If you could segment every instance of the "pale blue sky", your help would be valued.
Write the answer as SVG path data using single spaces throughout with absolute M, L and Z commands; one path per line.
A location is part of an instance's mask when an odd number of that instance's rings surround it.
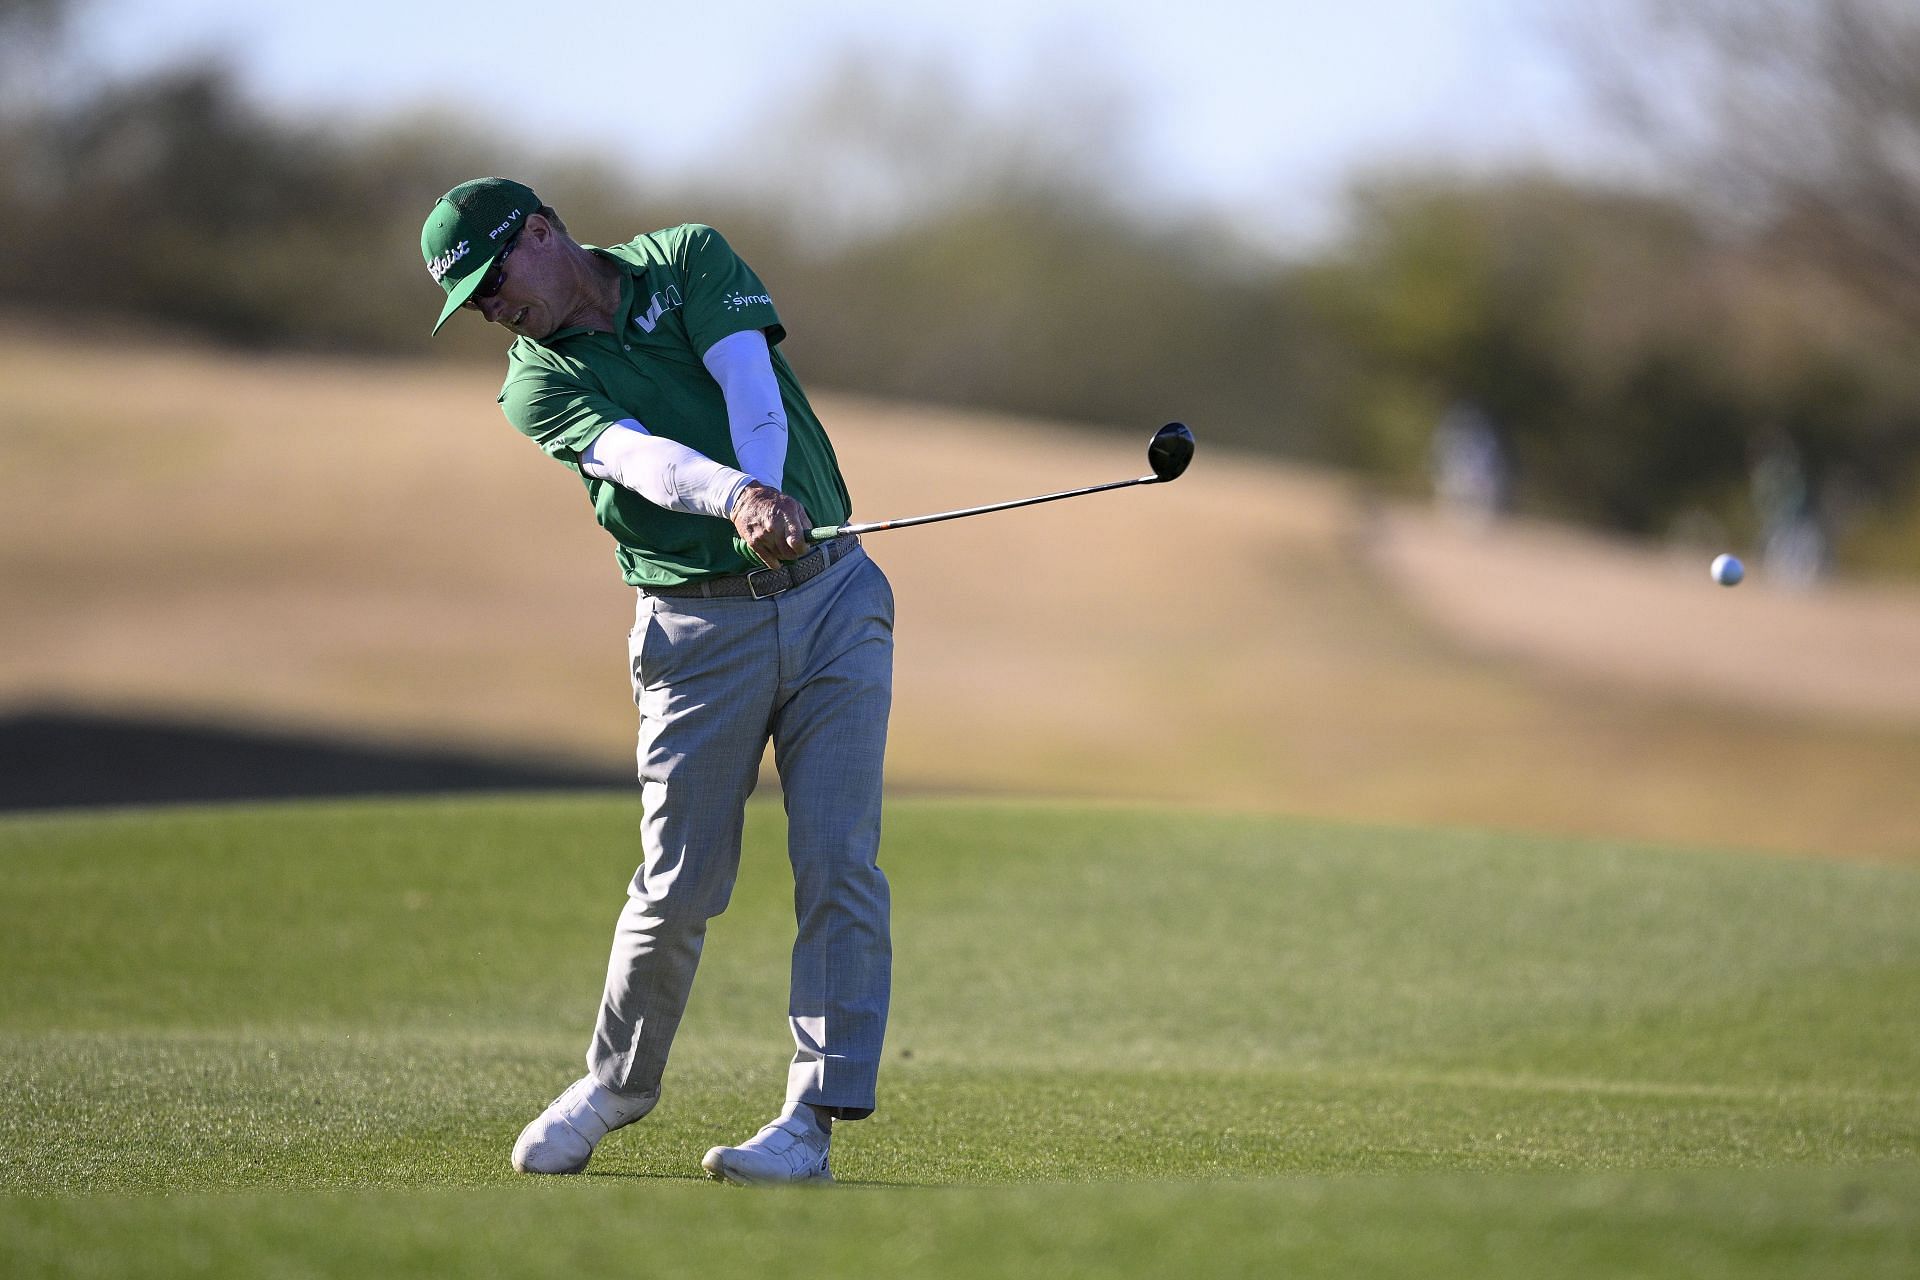
M 523 139 L 559 138 L 600 148 L 637 174 L 679 173 L 730 155 L 756 120 L 818 84 L 824 62 L 850 42 L 911 57 L 941 55 L 986 98 L 1022 93 L 1036 114 L 1048 111 L 1048 78 L 1060 68 L 1123 88 L 1135 105 L 1135 158 L 1168 199 L 1233 207 L 1261 231 L 1281 238 L 1324 219 L 1346 173 L 1379 161 L 1451 157 L 1475 163 L 1545 156 L 1576 164 L 1602 162 L 1606 149 L 1573 87 L 1566 42 L 1552 23 L 1586 0 L 1350 0 L 1257 4 L 1236 0 L 1175 0 L 1171 3 L 944 0 L 919 4 L 856 0 L 781 5 L 732 0 L 663 5 L 517 0 L 334 0 L 326 4 L 241 0 L 99 0 L 82 30 L 90 53 L 111 68 L 138 68 L 208 48 L 230 55 L 260 98 L 294 108 L 377 115 L 410 105 L 454 105 Z M 657 126 L 642 138 L 631 127 L 641 114 Z

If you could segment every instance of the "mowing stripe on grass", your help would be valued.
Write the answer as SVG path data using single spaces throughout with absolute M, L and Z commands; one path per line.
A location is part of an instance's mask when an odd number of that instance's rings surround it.
M 1441 1173 L 1354 1178 L 966 1189 L 749 1193 L 717 1187 L 611 1177 L 466 1191 L 0 1201 L 0 1265 L 18 1279 L 186 1275 L 267 1280 L 298 1277 L 805 1274 L 965 1279 L 1016 1276 L 1161 1280 L 1169 1276 L 1369 1277 L 1373 1280 L 1503 1280 L 1595 1276 L 1684 1277 L 1688 1280 L 1785 1280 L 1802 1277 L 1907 1280 L 1920 1253 L 1920 1168 L 1870 1166 L 1846 1169 L 1501 1175 Z
M 758 1200 L 690 1186 L 705 1147 L 752 1132 L 783 1092 L 791 896 L 777 809 L 755 805 L 736 899 L 714 928 L 660 1110 L 604 1144 L 589 1178 L 556 1188 L 511 1176 L 506 1155 L 517 1128 L 578 1072 L 611 926 L 635 853 L 632 800 L 571 797 L 292 806 L 0 820 L 0 1165 L 0 1257 L 35 1275 L 67 1244 L 74 1275 L 142 1257 L 137 1242 L 160 1232 L 153 1259 L 203 1256 L 214 1273 L 304 1249 L 322 1274 L 391 1249 L 425 1267 L 470 1268 L 485 1241 L 505 1271 L 540 1270 L 530 1246 L 500 1232 L 533 1212 L 581 1231 L 611 1213 L 609 1256 L 689 1259 L 718 1236 L 743 1258 L 771 1248 L 781 1203 L 836 1235 L 820 1258 L 928 1274 L 1004 1274 L 1012 1241 L 1061 1275 L 1182 1270 L 1138 1232 L 1243 1260 L 1281 1258 L 1310 1275 L 1322 1255 L 1371 1274 L 1520 1274 L 1513 1259 L 1561 1237 L 1579 1258 L 1661 1274 L 1642 1245 L 1703 1248 L 1668 1274 L 1786 1274 L 1822 1254 L 1872 1275 L 1913 1246 L 1913 1210 L 1889 1211 L 1920 1170 L 1919 874 L 1903 869 L 1594 843 L 1111 808 L 908 801 L 890 808 L 884 860 L 895 885 L 898 976 L 880 1113 L 836 1138 L 835 1171 L 850 1186 L 942 1185 L 946 1196 L 870 1211 L 868 1198 Z M 1485 1264 L 1479 1271 L 1430 1266 L 1407 1222 Z M 1218 1201 L 1167 1179 L 1220 1182 Z M 179 1192 L 288 1192 L 182 1201 Z M 568 1244 L 572 1261 L 599 1259 L 599 1243 Z

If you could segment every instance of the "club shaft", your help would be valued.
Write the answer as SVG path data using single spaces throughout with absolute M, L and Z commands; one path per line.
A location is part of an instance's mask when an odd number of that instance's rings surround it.
M 876 522 L 816 527 L 809 531 L 809 540 L 816 542 L 839 536 L 854 535 L 915 526 L 1051 502 L 1121 488 L 1161 482 L 1158 476 L 1147 476 L 1015 500 L 925 515 Z

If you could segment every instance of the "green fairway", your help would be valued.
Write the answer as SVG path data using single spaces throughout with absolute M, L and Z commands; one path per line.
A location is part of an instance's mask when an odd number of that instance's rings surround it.
M 1185 1270 L 1351 1274 L 1911 1275 L 1920 1253 L 1920 875 L 1905 869 L 1581 842 L 1131 809 L 919 801 L 890 806 L 884 861 L 896 886 L 896 995 L 880 1113 L 839 1133 L 836 1192 L 750 1194 L 695 1181 L 705 1147 L 747 1135 L 776 1109 L 784 1082 L 786 953 L 793 930 L 778 808 L 756 806 L 734 907 L 716 923 L 660 1109 L 604 1143 L 587 1178 L 534 1182 L 507 1169 L 513 1134 L 579 1071 L 614 916 L 636 855 L 638 804 L 623 798 L 509 798 L 13 818 L 0 832 L 0 1274 L 115 1274 L 137 1268 L 249 1275 L 602 1271 L 624 1258 L 642 1274 L 711 1257 L 776 1260 L 803 1231 L 811 1259 L 859 1274 L 1177 1274 Z

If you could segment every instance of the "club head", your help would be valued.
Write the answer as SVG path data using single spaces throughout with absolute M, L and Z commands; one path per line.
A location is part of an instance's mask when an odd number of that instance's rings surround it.
M 1194 448 L 1194 437 L 1186 424 L 1171 422 L 1160 428 L 1153 436 L 1148 451 L 1149 464 L 1157 480 L 1163 482 L 1172 481 L 1184 473 L 1190 463 Z

